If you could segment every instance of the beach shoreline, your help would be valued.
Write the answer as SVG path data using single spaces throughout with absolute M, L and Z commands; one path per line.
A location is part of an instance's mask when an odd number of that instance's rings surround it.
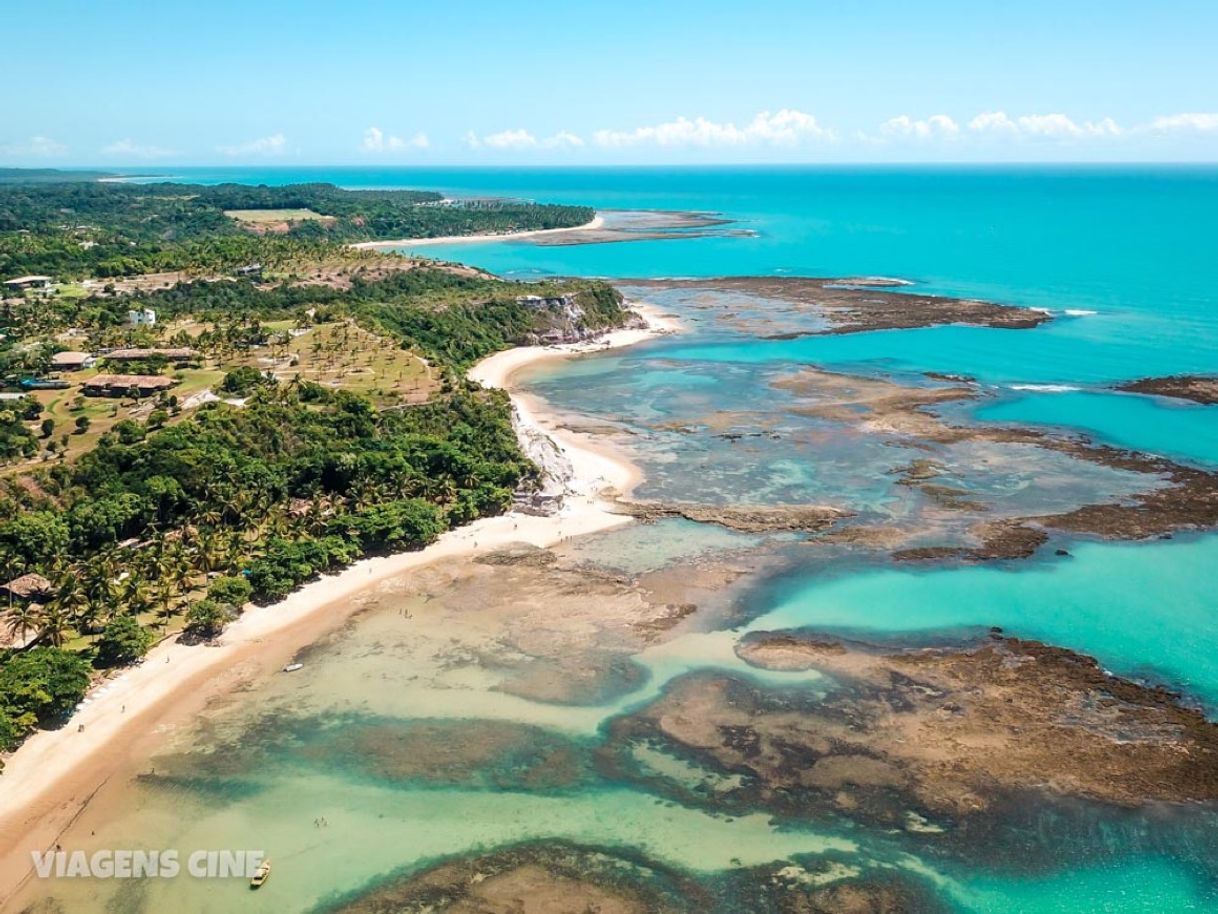
M 176 726 L 186 715 L 243 678 L 273 674 L 298 651 L 339 627 L 360 608 L 356 597 L 408 572 L 436 562 L 463 558 L 524 542 L 544 549 L 564 539 L 632 523 L 631 517 L 612 511 L 611 494 L 628 492 L 641 478 L 638 468 L 620 454 L 562 426 L 541 399 L 512 390 L 512 379 L 526 367 L 597 351 L 630 346 L 677 328 L 645 306 L 636 306 L 647 326 L 616 331 L 576 344 L 519 347 L 488 356 L 467 373 L 471 381 L 508 388 L 519 422 L 547 436 L 572 466 L 561 510 L 544 516 L 516 512 L 485 518 L 448 532 L 423 550 L 362 559 L 340 572 L 306 584 L 275 605 L 249 607 L 213 645 L 184 645 L 170 638 L 155 647 L 142 662 L 97 685 L 70 719 L 58 729 L 37 731 L 6 759 L 0 783 L 0 904 L 11 896 L 11 887 L 30 873 L 30 851 L 48 848 L 87 805 L 92 796 L 123 763 L 135 756 L 138 741 Z
M 455 236 L 374 241 L 351 243 L 350 248 L 365 250 L 389 250 L 405 247 L 418 247 L 466 243 L 487 243 L 513 240 L 537 236 L 584 231 L 592 231 L 602 228 L 606 222 L 599 213 L 590 221 L 582 225 L 550 229 L 539 229 L 499 234 L 489 233 Z

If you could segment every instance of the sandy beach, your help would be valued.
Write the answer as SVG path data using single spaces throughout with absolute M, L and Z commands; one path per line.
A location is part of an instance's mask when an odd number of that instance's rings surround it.
M 405 247 L 417 247 L 465 243 L 482 243 L 508 241 L 537 236 L 574 232 L 596 230 L 602 228 L 605 223 L 604 218 L 598 214 L 589 222 L 582 225 L 563 228 L 530 230 L 510 233 L 497 234 L 493 233 L 453 236 L 375 241 L 355 243 L 349 246 L 358 249 L 383 250 Z
M 630 523 L 631 518 L 611 511 L 603 491 L 627 492 L 638 480 L 638 471 L 629 461 L 577 433 L 564 429 L 539 399 L 512 392 L 518 423 L 548 436 L 571 464 L 563 507 L 550 517 L 515 513 L 483 519 L 447 533 L 424 550 L 361 560 L 343 571 L 309 583 L 275 605 L 248 608 L 212 646 L 186 646 L 171 638 L 154 648 L 140 665 L 127 669 L 95 687 L 69 721 L 59 729 L 38 731 L 6 759 L 0 784 L 0 884 L 28 870 L 31 848 L 49 847 L 140 740 L 190 711 L 252 669 L 259 675 L 272 674 L 298 650 L 339 625 L 357 608 L 354 595 L 425 565 L 523 542 L 545 548 L 563 539 Z M 511 387 L 511 377 L 526 366 L 603 349 L 628 346 L 677 328 L 646 306 L 634 306 L 647 320 L 646 328 L 616 331 L 586 343 L 515 348 L 490 356 L 471 369 L 468 377 L 487 386 Z

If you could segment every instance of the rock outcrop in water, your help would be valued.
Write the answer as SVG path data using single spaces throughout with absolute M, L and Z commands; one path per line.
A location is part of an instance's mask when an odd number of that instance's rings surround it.
M 1177 375 L 1167 377 L 1145 378 L 1117 385 L 1116 389 L 1121 391 L 1146 394 L 1185 400 L 1206 405 L 1218 404 L 1218 376 L 1192 375 Z
M 555 840 L 518 845 L 489 853 L 445 861 L 424 870 L 389 878 L 364 892 L 320 909 L 323 914 L 596 914 L 740 914 L 745 911 L 770 911 L 776 914 L 946 914 L 946 909 L 924 883 L 890 868 L 853 866 L 831 860 L 811 860 L 803 864 L 786 861 L 719 874 L 686 874 L 635 853 L 613 848 L 593 848 Z
M 882 378 L 863 377 L 805 368 L 772 384 L 800 398 L 790 410 L 796 414 L 841 423 L 866 433 L 898 437 L 930 455 L 939 450 L 977 444 L 1039 450 L 1048 457 L 1056 454 L 1080 463 L 1142 477 L 1145 487 L 1128 495 L 1045 514 L 995 517 L 990 506 L 968 489 L 942 484 L 943 464 L 929 455 L 903 467 L 896 476 L 898 485 L 923 492 L 946 517 L 967 523 L 967 543 L 907 543 L 923 531 L 910 530 L 896 540 L 887 539 L 896 560 L 984 560 L 1030 557 L 1055 532 L 1096 535 L 1111 539 L 1146 539 L 1185 529 L 1207 529 L 1218 526 L 1218 473 L 1189 466 L 1159 456 L 1096 443 L 1084 437 L 1020 426 L 950 422 L 932 410 L 981 396 L 973 386 L 906 386 Z M 834 528 L 824 539 L 840 538 L 845 532 Z
M 1180 702 L 1176 694 L 1109 675 L 1091 658 L 1040 643 L 994 636 L 980 644 L 916 649 L 861 644 L 825 634 L 765 632 L 749 636 L 736 650 L 749 664 L 769 670 L 816 670 L 833 677 L 824 696 L 769 690 L 744 679 L 708 672 L 677 680 L 657 702 L 614 725 L 613 738 L 623 745 L 647 744 L 668 749 L 733 779 L 713 794 L 720 808 L 760 808 L 796 818 L 843 817 L 951 840 L 969 831 L 971 820 L 999 816 L 1019 795 L 1085 799 L 1129 807 L 1148 802 L 1211 803 L 1218 799 L 1218 725 Z
M 623 501 L 616 502 L 616 510 L 645 521 L 653 521 L 664 518 L 679 517 L 702 523 L 715 524 L 738 532 L 751 533 L 786 532 L 813 532 L 825 529 L 843 517 L 849 516 L 847 512 L 832 507 L 817 505 L 781 505 L 777 506 L 755 505 L 715 505 Z
M 710 279 L 670 280 L 628 280 L 625 284 L 643 289 L 681 289 L 745 295 L 792 308 L 805 320 L 810 315 L 820 316 L 828 325 L 823 329 L 794 328 L 784 332 L 767 332 L 765 327 L 752 328 L 761 339 L 791 339 L 809 335 L 850 333 L 886 329 L 909 329 L 956 323 L 1005 329 L 1030 329 L 1053 319 L 1042 311 L 975 300 L 888 291 L 878 286 L 892 286 L 896 281 L 879 278 L 880 282 L 864 286 L 855 281 L 820 278 L 783 277 L 725 277 Z M 767 313 L 767 320 L 772 321 L 775 315 Z

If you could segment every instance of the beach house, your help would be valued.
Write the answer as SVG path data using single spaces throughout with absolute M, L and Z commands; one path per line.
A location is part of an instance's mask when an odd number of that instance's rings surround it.
M 155 375 L 136 375 L 102 374 L 86 380 L 82 386 L 82 393 L 87 396 L 99 396 L 120 397 L 127 396 L 133 391 L 141 398 L 169 389 L 177 383 L 173 378 Z
M 4 284 L 6 291 L 15 292 L 20 292 L 28 290 L 36 290 L 45 291 L 50 290 L 52 281 L 51 277 L 39 275 L 28 275 L 6 280 Z
M 52 370 L 61 371 L 76 371 L 91 368 L 96 362 L 96 357 L 89 353 L 78 351 L 65 351 L 51 355 L 50 364 Z

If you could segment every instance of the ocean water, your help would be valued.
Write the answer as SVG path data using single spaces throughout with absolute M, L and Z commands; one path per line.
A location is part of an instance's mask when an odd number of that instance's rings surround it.
M 898 638 L 997 627 L 1091 654 L 1112 672 L 1170 684 L 1212 713 L 1218 706 L 1218 537 L 1192 534 L 1144 544 L 1057 540 L 1071 554 L 986 565 L 897 568 L 839 550 L 824 557 L 787 537 L 749 537 L 679 521 L 623 530 L 571 545 L 572 557 L 619 574 L 659 574 L 672 563 L 764 551 L 776 560 L 750 577 L 742 618 L 662 642 L 630 658 L 640 677 L 598 701 L 562 704 L 511 694 L 471 647 L 435 663 L 397 612 L 394 596 L 310 656 L 308 681 L 280 679 L 256 689 L 186 743 L 178 733 L 163 764 L 186 766 L 180 783 L 119 786 L 122 809 L 95 841 L 153 837 L 170 845 L 226 846 L 237 835 L 260 834 L 284 863 L 248 910 L 309 910 L 399 867 L 539 838 L 558 838 L 642 852 L 701 878 L 745 865 L 825 856 L 919 873 L 952 909 L 964 912 L 1218 912 L 1218 859 L 1210 826 L 1184 813 L 1125 820 L 1095 809 L 1093 833 L 1057 832 L 1049 819 L 1028 831 L 1031 866 L 946 863 L 910 837 L 860 829 L 785 828 L 759 814 L 734 818 L 686 807 L 640 787 L 585 773 L 558 790 L 524 785 L 500 758 L 443 783 L 372 776 L 393 752 L 361 741 L 369 719 L 391 726 L 518 727 L 561 743 L 574 756 L 594 751 L 616 717 L 651 699 L 671 681 L 709 668 L 753 677 L 766 685 L 814 690 L 826 687 L 816 675 L 761 675 L 738 662 L 732 648 L 750 630 L 811 627 Z M 928 370 L 977 377 L 984 397 L 960 411 L 981 421 L 1052 427 L 1202 465 L 1218 464 L 1218 409 L 1109 391 L 1113 383 L 1142 376 L 1218 370 L 1218 300 L 1211 271 L 1218 260 L 1218 169 L 1182 168 L 859 168 L 480 170 L 275 169 L 181 170 L 181 180 L 287 182 L 324 179 L 352 187 L 432 187 L 454 195 L 500 195 L 611 208 L 680 209 L 721 212 L 754 235 L 557 247 L 505 243 L 428 247 L 424 253 L 516 276 L 703 277 L 723 275 L 892 276 L 914 281 L 918 291 L 975 297 L 1052 311 L 1056 320 L 1031 332 L 952 327 L 770 341 L 711 316 L 688 296 L 664 293 L 653 300 L 682 319 L 687 333 L 533 372 L 527 385 L 557 406 L 613 425 L 648 474 L 640 495 L 706 503 L 834 503 L 881 523 L 915 524 L 927 506 L 917 494 L 892 484 L 893 473 L 920 454 L 902 442 L 842 432 L 841 427 L 794 410 L 798 399 L 774 383 L 808 366 L 912 383 Z M 1127 495 L 1145 484 L 1122 472 L 1006 445 L 978 452 L 945 450 L 951 480 L 1007 515 Z M 229 910 L 227 899 L 198 885 L 150 885 L 138 898 L 109 894 L 106 910 Z M 646 763 L 674 778 L 702 776 L 680 759 L 649 758 Z M 276 709 L 276 738 L 265 736 L 261 707 Z M 104 909 L 81 890 L 70 910 Z M 321 814 L 336 825 L 325 833 L 307 824 Z M 732 440 L 718 435 L 742 429 L 760 434 Z M 764 316 L 765 303 L 735 302 Z

